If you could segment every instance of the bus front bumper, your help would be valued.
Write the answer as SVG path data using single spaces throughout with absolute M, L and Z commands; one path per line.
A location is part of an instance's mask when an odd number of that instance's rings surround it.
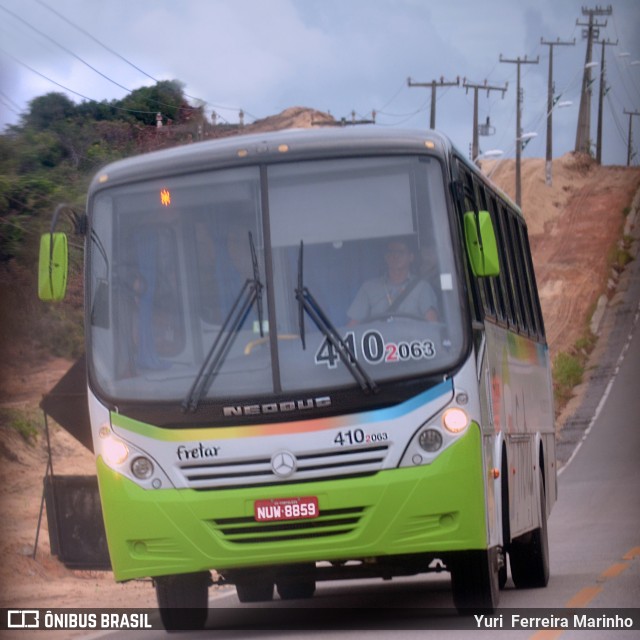
M 467 433 L 429 465 L 382 471 L 373 476 L 229 490 L 199 491 L 188 489 L 145 490 L 112 470 L 99 457 L 97 465 L 100 490 L 110 555 L 116 581 L 191 572 L 327 561 L 342 561 L 410 554 L 434 554 L 487 547 L 485 496 L 480 429 L 474 424 Z M 318 517 L 270 522 L 255 521 L 255 501 L 310 497 L 318 498 Z

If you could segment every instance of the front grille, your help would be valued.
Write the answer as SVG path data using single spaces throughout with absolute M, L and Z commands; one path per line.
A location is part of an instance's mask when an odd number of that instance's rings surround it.
M 196 464 L 182 464 L 179 468 L 188 487 L 197 490 L 209 490 L 223 488 L 243 488 L 288 482 L 306 482 L 322 478 L 338 478 L 376 474 L 381 469 L 388 450 L 388 445 L 375 445 L 377 446 L 336 450 L 297 455 L 297 470 L 285 480 L 275 475 L 271 467 L 271 458 L 262 457 L 221 462 L 204 462 Z
M 349 533 L 355 529 L 364 514 L 366 507 L 354 507 L 350 508 L 329 510 L 321 512 L 318 518 L 294 521 L 269 523 L 257 522 L 251 517 L 218 519 L 210 520 L 209 525 L 228 542 L 238 544 L 267 543 L 336 536 Z

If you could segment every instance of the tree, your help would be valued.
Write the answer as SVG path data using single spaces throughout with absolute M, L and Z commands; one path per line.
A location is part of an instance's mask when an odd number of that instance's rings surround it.
M 56 92 L 52 92 L 34 99 L 29 104 L 29 111 L 22 118 L 22 123 L 24 127 L 29 127 L 41 131 L 49 129 L 53 127 L 58 123 L 74 115 L 76 111 L 76 105 L 64 94 Z
M 172 79 L 172 81 L 162 81 L 151 87 L 144 87 L 134 90 L 117 105 L 132 111 L 131 115 L 146 125 L 156 125 L 156 115 L 159 111 L 165 120 L 169 119 L 178 124 L 189 122 L 193 118 L 194 114 L 201 113 L 201 109 L 191 107 L 187 102 L 184 96 L 182 83 Z

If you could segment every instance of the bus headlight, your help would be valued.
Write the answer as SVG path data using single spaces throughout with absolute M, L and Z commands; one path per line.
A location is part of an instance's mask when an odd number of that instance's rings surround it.
M 443 441 L 441 433 L 437 430 L 429 428 L 421 432 L 418 438 L 418 443 L 423 450 L 429 453 L 433 453 L 437 451 L 442 447 Z
M 150 478 L 153 473 L 154 469 L 153 463 L 147 458 L 143 456 L 139 456 L 134 459 L 131 464 L 131 471 L 136 478 L 143 480 Z
M 469 419 L 465 411 L 459 408 L 453 407 L 445 411 L 442 417 L 442 421 L 444 426 L 450 433 L 457 434 L 465 430 L 469 424 Z
M 128 458 L 129 452 L 128 448 L 124 442 L 112 436 L 105 438 L 102 447 L 102 453 L 105 460 L 110 466 L 115 466 L 123 464 L 126 460 Z

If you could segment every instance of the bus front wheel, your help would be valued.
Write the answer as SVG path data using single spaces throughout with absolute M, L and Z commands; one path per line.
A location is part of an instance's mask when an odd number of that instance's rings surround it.
M 487 550 L 473 550 L 457 553 L 450 561 L 450 566 L 454 604 L 460 613 L 472 613 L 478 611 L 492 612 L 497 608 L 499 599 L 499 549 L 495 547 Z
M 211 582 L 210 572 L 197 573 L 155 577 L 153 581 L 162 622 L 167 631 L 192 630 L 202 630 L 206 623 L 208 612 L 208 589 Z
M 254 579 L 248 578 L 237 581 L 235 585 L 238 598 L 241 603 L 250 603 L 266 601 L 272 601 L 274 592 L 274 581 L 268 578 L 261 578 L 256 576 Z
M 276 585 L 278 593 L 281 599 L 285 600 L 300 599 L 307 599 L 313 597 L 316 589 L 315 570 L 316 572 L 315 563 L 300 565 L 293 565 L 278 574 L 276 578 Z

